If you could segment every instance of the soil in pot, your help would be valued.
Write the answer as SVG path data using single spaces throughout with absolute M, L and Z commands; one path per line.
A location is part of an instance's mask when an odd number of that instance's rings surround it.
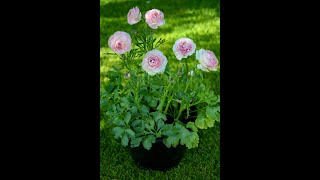
M 161 171 L 165 171 L 169 170 L 169 169 L 177 166 L 184 156 L 185 150 L 186 152 L 186 147 L 179 144 L 176 148 L 172 147 L 168 148 L 163 144 L 162 139 L 156 139 L 156 141 L 152 146 L 150 150 L 146 150 L 141 143 L 139 147 L 134 148 L 130 148 L 131 154 L 133 159 L 139 167 L 147 169 L 157 170 Z

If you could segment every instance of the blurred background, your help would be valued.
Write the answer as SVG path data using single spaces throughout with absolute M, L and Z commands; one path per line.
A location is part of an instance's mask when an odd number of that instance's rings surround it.
M 101 83 L 107 83 L 107 80 L 103 73 L 110 69 L 112 65 L 116 65 L 120 61 L 116 56 L 106 55 L 106 52 L 112 52 L 108 46 L 108 39 L 114 32 L 119 31 L 131 32 L 134 28 L 127 23 L 127 13 L 133 7 L 138 6 L 144 19 L 145 12 L 151 9 L 160 9 L 164 14 L 165 24 L 156 29 L 154 37 L 167 39 L 165 43 L 161 45 L 158 49 L 163 52 L 168 59 L 168 65 L 174 66 L 178 62 L 172 50 L 172 46 L 176 40 L 183 37 L 187 37 L 193 40 L 197 47 L 196 50 L 203 48 L 214 52 L 220 63 L 220 0 L 100 0 L 100 77 Z M 178 167 L 167 172 L 163 173 L 145 170 L 141 170 L 135 166 L 126 150 L 119 144 L 114 139 L 106 122 L 101 121 L 100 130 L 100 179 L 215 179 L 220 179 L 220 124 L 215 124 L 215 127 L 205 130 L 199 133 L 200 139 L 199 147 L 187 151 L 186 156 L 181 162 Z M 215 88 L 218 95 L 220 92 L 220 72 L 212 74 L 207 78 L 212 78 L 212 83 L 219 85 Z M 189 59 L 194 60 L 195 67 L 197 63 L 194 55 Z M 144 24 L 141 20 L 138 24 Z

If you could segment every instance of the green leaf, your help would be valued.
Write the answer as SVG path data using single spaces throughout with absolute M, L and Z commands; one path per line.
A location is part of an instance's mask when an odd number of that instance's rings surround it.
M 201 114 L 198 114 L 198 116 L 195 122 L 195 124 L 198 128 L 203 129 L 207 129 L 207 127 L 205 121 L 205 115 L 204 117 L 203 113 L 199 113 Z
M 188 122 L 186 126 L 186 128 L 189 128 L 193 130 L 191 131 L 197 132 L 198 130 L 194 123 L 195 122 Z
M 176 128 L 174 129 L 180 130 L 185 129 L 184 125 L 183 125 L 179 123 L 175 123 L 174 127 Z
M 159 118 L 158 120 L 156 120 L 157 128 L 158 132 L 164 125 L 165 123 L 161 120 Z
M 178 108 L 178 102 L 176 101 L 171 101 L 171 105 L 175 108 Z
M 185 145 L 188 141 L 188 138 L 186 136 L 182 136 L 180 140 L 181 145 Z
M 107 103 L 106 99 L 104 98 L 102 99 L 100 99 L 100 107 L 102 107 L 106 105 Z
M 114 120 L 114 123 L 118 126 L 124 127 L 125 126 L 125 122 L 121 119 L 118 117 L 117 116 Z
M 125 131 L 130 138 L 134 138 L 135 136 L 135 132 L 130 129 L 126 129 Z
M 210 118 L 214 119 L 216 115 L 215 116 L 216 110 L 216 108 L 215 107 L 211 107 L 207 106 L 206 109 L 206 115 Z
M 146 95 L 144 96 L 143 96 L 146 102 L 148 103 L 152 101 L 152 97 L 150 95 Z
M 139 96 L 144 96 L 148 94 L 148 91 L 144 89 L 139 92 Z
M 119 74 L 115 71 L 110 70 L 107 72 L 107 76 L 112 79 L 114 79 L 114 78 L 119 76 Z
M 157 138 L 153 135 L 149 135 L 143 142 L 143 146 L 145 149 L 150 150 L 152 146 L 152 143 L 154 143 L 156 139 Z
M 156 135 L 157 138 L 162 136 L 161 133 L 162 132 L 157 132 Z
M 112 108 L 114 113 L 117 113 L 116 105 L 114 104 L 112 104 Z
M 114 99 L 117 99 L 119 95 L 119 94 L 118 90 L 115 90 L 114 93 Z
M 120 127 L 116 127 L 112 129 L 113 134 L 115 135 L 115 139 L 118 139 L 120 136 L 121 138 L 121 136 L 125 130 L 124 128 Z
M 138 137 L 140 138 L 132 138 L 131 141 L 131 146 L 132 148 L 137 147 L 139 146 L 141 141 L 142 141 L 142 137 Z
M 126 133 L 122 136 L 121 143 L 122 145 L 126 147 L 128 144 L 129 140 L 127 134 Z
M 214 125 L 215 120 L 214 122 L 214 120 L 210 118 L 206 118 L 205 121 L 207 125 L 207 127 L 213 127 Z
M 141 112 L 145 114 L 149 113 L 149 112 L 148 108 L 144 105 L 143 104 L 140 108 Z
M 163 143 L 167 146 L 165 147 L 170 148 L 171 146 L 171 142 L 168 141 L 168 138 L 164 138 L 163 141 Z
M 173 147 L 176 147 L 179 143 L 179 137 L 175 136 L 169 136 L 167 140 L 168 141 L 170 142 Z
M 151 113 L 150 113 L 156 121 L 160 119 L 165 120 L 163 121 L 167 120 L 166 115 L 159 112 L 153 112 Z
M 118 72 L 119 72 L 119 70 L 116 66 L 112 65 L 112 68 Z
M 131 125 L 132 127 L 136 127 L 140 125 L 141 125 L 142 121 L 140 120 L 136 120 L 132 122 Z
M 122 109 L 120 105 L 118 103 L 117 106 L 117 110 L 118 112 L 122 112 Z
M 134 106 L 129 110 L 133 113 L 137 113 L 137 108 L 138 107 Z
M 152 102 L 149 103 L 149 106 L 155 108 L 157 105 L 157 101 L 158 100 L 154 99 L 150 101 Z
M 133 127 L 133 128 L 137 135 L 137 133 L 144 133 L 145 131 L 145 125 L 146 124 L 142 123 L 142 120 L 140 124 L 140 125 L 136 127 Z
M 127 124 L 128 124 L 131 118 L 131 113 L 129 112 L 128 111 L 124 119 L 124 120 L 126 123 Z
M 126 97 L 122 97 L 121 99 L 123 103 L 126 103 L 124 104 L 129 105 L 129 101 L 128 100 Z
M 145 126 L 147 129 L 151 130 L 152 129 L 150 125 L 151 124 L 146 123 Z
M 217 113 L 217 117 L 216 121 L 220 122 L 220 113 Z
M 114 85 L 112 84 L 111 84 L 107 85 L 108 86 L 104 89 L 108 92 L 112 92 L 114 88 Z
M 171 136 L 175 134 L 173 130 L 173 128 L 172 124 L 165 124 L 161 129 L 161 134 L 165 136 Z
M 199 137 L 197 133 L 195 132 L 191 132 L 190 134 L 188 143 L 186 145 L 189 149 L 193 148 L 198 147 L 199 141 Z
M 155 124 L 154 120 L 150 120 L 149 123 L 151 127 L 151 129 L 154 129 L 155 125 Z

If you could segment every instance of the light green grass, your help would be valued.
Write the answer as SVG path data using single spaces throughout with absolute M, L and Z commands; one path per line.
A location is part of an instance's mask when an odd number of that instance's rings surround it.
M 130 32 L 132 28 L 127 22 L 126 15 L 131 7 L 138 6 L 142 12 L 155 8 L 164 12 L 166 23 L 155 31 L 155 37 L 161 37 L 166 39 L 166 43 L 160 46 L 159 50 L 163 52 L 169 60 L 168 65 L 173 66 L 178 63 L 172 51 L 172 47 L 174 43 L 178 38 L 185 37 L 191 38 L 196 44 L 198 49 L 203 48 L 213 50 L 220 62 L 220 0 L 150 0 L 150 4 L 145 0 L 100 0 L 100 41 L 101 73 L 101 83 L 107 83 L 103 73 L 121 61 L 114 56 L 108 56 L 103 53 L 107 52 L 111 52 L 107 44 L 108 38 L 116 31 L 123 31 Z M 185 157 L 181 162 L 178 167 L 164 173 L 156 171 L 141 170 L 135 166 L 129 154 L 124 147 L 116 142 L 110 132 L 110 128 L 106 122 L 102 120 L 100 128 L 100 179 L 119 179 L 117 180 L 128 179 L 179 179 L 187 180 L 190 179 L 211 179 L 216 180 L 220 179 L 220 125 L 216 124 L 214 128 L 200 131 L 199 135 L 200 139 L 199 147 L 194 149 L 188 150 Z M 194 61 L 194 65 L 196 65 L 195 54 L 190 59 Z M 217 76 L 209 76 L 214 78 Z

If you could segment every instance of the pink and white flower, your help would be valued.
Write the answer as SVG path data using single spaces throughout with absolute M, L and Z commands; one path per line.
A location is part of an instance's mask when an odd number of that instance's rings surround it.
M 141 13 L 138 7 L 133 7 L 135 8 L 130 9 L 127 15 L 128 24 L 132 25 L 138 23 L 141 19 Z
M 201 49 L 196 51 L 196 58 L 199 62 L 200 64 L 197 65 L 197 68 L 207 72 L 212 71 L 217 71 L 218 65 L 218 60 L 212 51 L 208 50 Z
M 192 55 L 195 51 L 196 47 L 196 45 L 191 39 L 187 38 L 181 38 L 177 40 L 176 41 L 172 49 L 177 59 L 180 60 L 183 58 L 187 58 L 187 57 Z
M 146 53 L 142 61 L 142 68 L 150 75 L 154 75 L 158 73 L 163 73 L 168 62 L 166 56 L 160 51 L 155 49 Z
M 149 26 L 149 27 L 153 29 L 157 29 L 158 27 L 163 25 L 165 23 L 163 11 L 162 13 L 161 11 L 157 9 L 153 9 L 148 11 L 147 11 L 145 15 L 146 21 L 146 22 Z
M 131 50 L 132 48 L 131 36 L 127 33 L 122 31 L 118 31 L 111 35 L 108 41 L 108 45 L 115 53 L 119 54 L 123 54 Z

